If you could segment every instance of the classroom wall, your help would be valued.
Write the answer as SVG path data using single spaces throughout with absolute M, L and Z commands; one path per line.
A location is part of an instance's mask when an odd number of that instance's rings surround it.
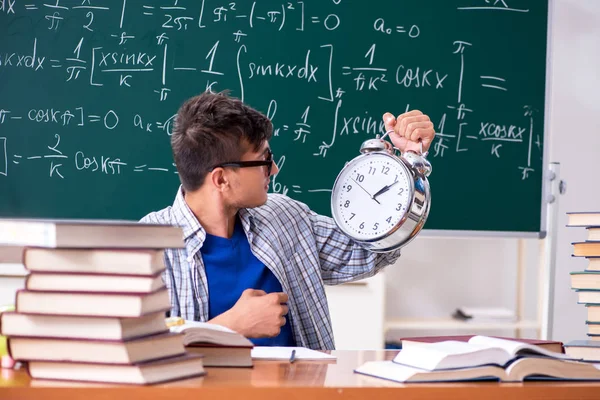
M 561 162 L 561 176 L 567 183 L 567 193 L 560 198 L 556 280 L 556 302 L 554 331 L 555 337 L 563 339 L 584 338 L 586 329 L 584 324 L 586 313 L 585 307 L 576 304 L 576 297 L 569 287 L 569 272 L 584 269 L 587 263 L 583 260 L 571 257 L 572 250 L 571 242 L 585 240 L 586 234 L 585 229 L 565 227 L 567 219 L 565 213 L 571 211 L 600 211 L 600 122 L 597 118 L 600 114 L 600 31 L 600 2 L 596 0 L 555 0 L 552 29 L 552 65 L 550 130 L 552 159 Z
M 567 193 L 560 198 L 556 266 L 555 311 L 554 315 L 553 338 L 564 341 L 585 337 L 585 307 L 576 304 L 576 297 L 569 287 L 569 271 L 585 269 L 585 261 L 571 258 L 571 242 L 585 239 L 584 230 L 565 227 L 567 211 L 600 210 L 600 134 L 598 116 L 600 112 L 600 80 L 597 73 L 600 68 L 600 0 L 556 0 L 551 3 L 551 31 L 549 121 L 548 134 L 550 154 L 549 161 L 561 162 L 561 178 L 567 182 Z M 518 248 L 516 239 L 485 238 L 481 239 L 419 237 L 405 249 L 397 264 L 388 268 L 385 275 L 385 318 L 402 317 L 447 317 L 457 306 L 466 305 L 516 308 L 515 285 Z M 527 293 L 525 300 L 525 316 L 532 319 L 537 312 L 539 241 L 526 239 L 525 248 Z M 432 333 L 420 331 L 398 331 L 388 334 L 389 340 L 405 335 Z M 355 319 L 355 309 L 338 307 L 331 313 L 348 314 Z M 6 282 L 0 282 L 0 292 L 7 293 L 15 289 Z M 356 330 L 366 330 L 370 327 L 357 323 Z M 493 334 L 510 334 L 513 332 L 493 332 Z M 450 332 L 436 331 L 436 335 Z M 536 332 L 525 332 L 529 337 Z
M 567 192 L 559 199 L 559 218 L 557 234 L 555 308 L 552 338 L 564 341 L 585 338 L 585 307 L 576 304 L 576 295 L 570 289 L 569 272 L 584 269 L 587 262 L 571 257 L 571 242 L 585 239 L 585 229 L 565 228 L 567 211 L 600 210 L 600 77 L 600 0 L 556 0 L 551 2 L 549 72 L 548 82 L 550 86 L 548 130 L 549 162 L 560 162 L 561 176 L 567 183 Z M 386 317 L 447 317 L 456 306 L 471 305 L 515 308 L 517 239 L 444 239 L 421 237 L 406 248 L 400 261 L 386 271 Z M 535 240 L 526 240 L 525 252 L 527 274 L 526 317 L 532 318 L 536 316 L 538 287 L 537 275 L 540 258 L 539 243 Z M 388 334 L 388 341 L 407 334 L 442 333 L 434 332 L 399 331 Z M 530 336 L 536 333 L 531 331 L 525 334 Z

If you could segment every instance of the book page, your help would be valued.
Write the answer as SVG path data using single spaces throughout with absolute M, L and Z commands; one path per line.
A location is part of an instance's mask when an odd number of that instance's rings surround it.
M 420 343 L 408 342 L 393 360 L 394 362 L 414 367 L 430 370 L 471 367 L 488 364 L 503 365 L 513 357 L 503 349 L 498 347 L 493 347 L 457 341 L 443 341 L 434 343 Z
M 464 381 L 498 380 L 503 381 L 506 377 L 505 371 L 501 367 L 489 365 L 471 368 L 447 370 L 435 371 L 429 371 L 404 365 L 394 363 L 391 361 L 370 361 L 360 366 L 353 371 L 357 373 L 387 380 L 399 382 L 441 382 Z
M 204 343 L 210 343 L 221 346 L 242 347 L 253 347 L 253 343 L 248 339 L 239 333 L 221 325 L 205 322 L 185 320 L 184 324 L 169 327 L 171 332 L 184 334 L 184 345 L 187 346 Z
M 219 325 L 211 323 L 196 321 L 185 320 L 185 323 L 181 325 L 177 325 L 170 327 L 170 331 L 179 333 L 191 328 L 199 328 L 219 332 L 236 333 L 236 332 L 226 327 Z
M 508 352 L 513 358 L 522 355 L 529 355 L 533 354 L 542 355 L 550 357 L 569 360 L 573 358 L 565 354 L 549 351 L 541 347 L 534 345 L 511 340 L 507 340 L 498 338 L 483 336 L 475 336 L 469 340 L 469 343 L 481 346 L 501 348 Z
M 600 380 L 600 365 L 589 363 L 548 358 L 530 357 L 519 359 L 512 363 L 506 368 L 506 372 L 512 381 L 521 381 L 525 379 L 534 380 L 538 378 L 546 380 L 550 378 L 560 380 Z
M 302 347 L 289 347 L 267 346 L 257 346 L 252 349 L 251 354 L 253 359 L 274 360 L 290 360 L 292 351 L 295 350 L 295 360 L 336 360 L 336 356 Z
M 446 356 L 446 355 L 463 354 L 471 353 L 480 350 L 489 348 L 490 346 L 467 342 L 452 340 L 445 340 L 431 343 L 421 342 L 413 342 L 409 341 L 403 342 L 402 351 L 411 350 L 418 347 L 418 351 L 424 354 L 428 353 Z

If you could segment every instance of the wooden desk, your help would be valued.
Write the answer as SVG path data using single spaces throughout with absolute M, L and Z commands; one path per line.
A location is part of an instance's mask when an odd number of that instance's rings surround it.
M 178 399 L 201 400 L 207 399 L 280 400 L 305 399 L 313 400 L 328 399 L 396 399 L 489 399 L 508 400 L 531 399 L 600 399 L 600 383 L 549 383 L 531 382 L 522 384 L 512 383 L 411 384 L 403 385 L 353 373 L 354 368 L 366 361 L 389 359 L 395 355 L 396 351 L 334 351 L 338 358 L 337 363 L 301 362 L 256 362 L 254 368 L 209 368 L 205 377 L 152 386 L 128 386 L 39 381 L 31 381 L 25 371 L 0 370 L 0 400 L 35 400 L 42 399 L 59 400 L 76 399 L 95 400 Z

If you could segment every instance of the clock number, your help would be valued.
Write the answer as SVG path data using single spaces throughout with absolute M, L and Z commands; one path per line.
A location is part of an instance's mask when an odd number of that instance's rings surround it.
M 398 195 L 402 195 L 404 191 L 404 188 L 400 188 L 398 194 Z
M 398 205 L 396 209 L 396 211 L 400 211 L 402 207 L 401 203 L 398 203 Z
M 359 226 L 360 229 L 364 229 L 364 222 L 362 222 Z
M 391 223 L 392 216 L 391 216 L 385 220 L 388 221 L 386 222 Z
M 348 200 L 344 203 L 344 207 L 347 208 L 349 207 L 350 203 L 350 201 Z
M 357 175 L 357 179 L 355 179 L 359 182 L 363 182 L 364 180 L 364 175 L 358 174 Z
M 346 190 L 347 188 L 347 192 L 348 192 L 352 189 L 352 185 L 347 185 Z
M 348 219 L 350 220 L 354 218 L 356 214 L 354 213 L 350 213 L 352 214 L 350 218 Z
M 384 166 L 382 168 L 382 173 L 386 175 L 388 175 L 388 173 L 390 169 L 390 167 Z
M 375 175 L 376 169 L 376 168 L 370 166 L 369 169 L 369 170 L 368 174 L 373 175 Z
M 378 228 L 378 223 L 375 223 L 373 227 L 373 229 L 375 232 Z

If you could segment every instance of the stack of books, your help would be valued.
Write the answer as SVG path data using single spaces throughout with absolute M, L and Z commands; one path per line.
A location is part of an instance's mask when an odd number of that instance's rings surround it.
M 575 357 L 580 357 L 585 360 L 600 362 L 600 212 L 569 212 L 567 226 L 583 228 L 587 231 L 587 240 L 573 243 L 573 256 L 587 259 L 587 264 L 585 270 L 571 272 L 571 286 L 577 293 L 579 304 L 585 305 L 587 312 L 587 340 L 575 340 L 565 344 L 565 352 Z
M 546 379 L 567 380 L 600 380 L 600 369 L 593 364 L 575 360 L 565 354 L 551 351 L 539 346 L 514 340 L 483 336 L 473 336 L 466 341 L 458 340 L 450 340 L 437 342 L 414 340 L 402 340 L 402 349 L 392 361 L 369 361 L 355 370 L 356 373 L 398 382 L 438 382 L 492 380 L 507 382 L 518 382 L 526 380 Z
M 118 221 L 100 221 L 0 220 L 0 244 L 23 246 L 23 264 L 29 272 L 24 289 L 17 292 L 14 312 L 2 313 L 0 333 L 8 338 L 8 352 L 14 360 L 25 362 L 32 379 L 68 380 L 133 384 L 150 384 L 203 375 L 204 368 L 201 356 L 186 353 L 182 335 L 170 332 L 165 321 L 165 312 L 170 309 L 169 295 L 160 275 L 165 269 L 163 254 L 165 248 L 184 247 L 181 228 L 162 225 L 150 225 Z

